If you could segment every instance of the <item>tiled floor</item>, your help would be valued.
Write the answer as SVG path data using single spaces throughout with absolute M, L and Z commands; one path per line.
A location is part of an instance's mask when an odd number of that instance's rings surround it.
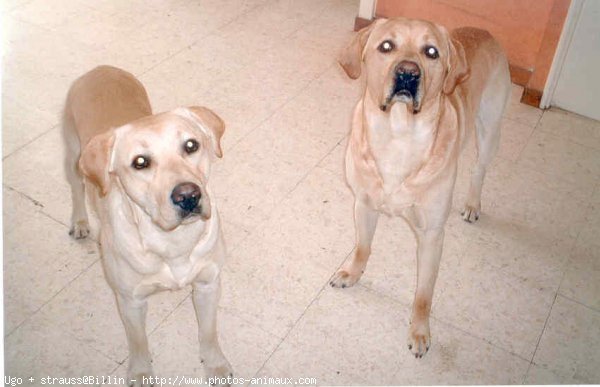
M 484 185 L 483 216 L 476 225 L 463 223 L 457 212 L 465 196 L 471 150 L 467 148 L 456 188 L 455 207 L 449 221 L 442 266 L 433 309 L 433 346 L 427 357 L 416 361 L 406 348 L 406 331 L 415 280 L 415 242 L 402 220 L 383 218 L 375 237 L 373 257 L 358 287 L 343 290 L 330 288 L 327 281 L 353 250 L 351 195 L 343 182 L 342 156 L 352 108 L 362 86 L 345 78 L 334 56 L 350 39 L 358 1 L 328 0 L 151 0 L 12 0 L 4 1 L 3 142 L 5 353 L 6 374 L 26 378 L 31 376 L 124 375 L 127 357 L 124 334 L 93 240 L 76 243 L 66 234 L 70 208 L 69 191 L 62 170 L 63 151 L 58 116 L 70 81 L 98 64 L 109 63 L 130 70 L 144 82 L 157 112 L 184 104 L 204 104 L 216 110 L 227 122 L 224 159 L 217 164 L 212 181 L 225 224 L 229 253 L 219 320 L 221 344 L 239 376 L 315 377 L 322 384 L 435 384 L 600 383 L 600 124 L 555 109 L 545 112 L 517 103 L 521 90 L 517 86 L 504 122 L 501 149 Z M 148 329 L 158 375 L 201 375 L 196 343 L 196 328 L 189 291 L 160 294 L 151 300 Z

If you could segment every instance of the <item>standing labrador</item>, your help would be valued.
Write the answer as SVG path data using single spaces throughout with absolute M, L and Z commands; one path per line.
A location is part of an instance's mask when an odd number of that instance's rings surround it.
M 219 347 L 216 328 L 217 305 L 220 293 L 220 272 L 225 255 L 219 217 L 208 186 L 211 159 L 222 156 L 220 139 L 224 131 L 224 122 L 209 109 L 201 107 L 180 108 L 170 112 L 153 115 L 145 89 L 131 74 L 113 67 L 101 66 L 87 73 L 74 82 L 68 94 L 64 115 L 64 133 L 67 146 L 66 171 L 72 189 L 73 209 L 71 234 L 76 238 L 85 238 L 89 232 L 84 193 L 86 191 L 97 212 L 100 223 L 100 241 L 103 265 L 107 280 L 114 291 L 129 344 L 128 379 L 133 386 L 151 385 L 152 368 L 145 327 L 147 297 L 158 291 L 179 289 L 191 284 L 193 288 L 193 299 L 198 321 L 201 358 L 209 377 L 226 378 L 231 375 L 231 367 Z
M 366 267 L 379 213 L 404 217 L 417 238 L 417 283 L 407 346 L 416 357 L 422 357 L 430 347 L 429 318 L 433 293 L 441 257 L 445 223 L 450 212 L 460 150 L 470 132 L 476 130 L 478 157 L 471 179 L 471 185 L 462 216 L 466 222 L 476 221 L 480 214 L 480 197 L 486 169 L 498 149 L 501 118 L 510 95 L 511 85 L 507 60 L 500 46 L 488 32 L 473 28 L 460 28 L 449 33 L 445 28 L 426 21 L 399 18 L 390 20 L 380 19 L 360 31 L 341 56 L 340 63 L 349 77 L 355 79 L 360 76 L 363 61 L 366 77 L 364 95 L 355 108 L 345 160 L 346 179 L 355 197 L 354 215 L 356 232 L 356 245 L 353 257 L 332 278 L 331 285 L 335 287 L 350 287 L 358 281 Z

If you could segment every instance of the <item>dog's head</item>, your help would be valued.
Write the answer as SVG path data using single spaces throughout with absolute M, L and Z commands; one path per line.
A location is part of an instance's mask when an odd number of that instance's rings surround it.
M 395 101 L 407 104 L 411 113 L 417 113 L 428 99 L 443 93 L 448 94 L 453 92 L 457 84 L 465 80 L 469 74 L 463 47 L 458 41 L 452 39 L 445 28 L 426 21 L 398 18 L 396 19 L 379 19 L 358 32 L 352 43 L 344 50 L 339 61 L 349 77 L 356 79 L 361 75 L 362 62 L 364 62 L 367 80 L 367 87 L 370 94 L 376 101 L 381 110 L 386 111 Z
M 131 123 L 96 136 L 83 148 L 79 163 L 80 170 L 86 178 L 98 187 L 101 196 L 106 195 L 116 185 L 163 230 L 171 230 L 182 224 L 190 223 L 199 219 L 206 220 L 211 217 L 211 204 L 206 188 L 211 162 L 214 157 L 222 157 L 220 142 L 224 129 L 224 123 L 215 113 L 205 107 L 189 107 L 142 118 Z

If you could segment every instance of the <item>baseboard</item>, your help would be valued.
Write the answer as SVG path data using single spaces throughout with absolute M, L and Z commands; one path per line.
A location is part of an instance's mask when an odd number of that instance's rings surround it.
M 356 16 L 355 19 L 354 27 L 354 31 L 357 31 L 371 24 L 374 21 L 371 19 L 367 19 L 360 17 Z
M 522 96 L 520 100 L 520 102 L 534 107 L 539 108 L 543 92 L 538 90 L 525 87 Z
M 516 84 L 524 87 L 527 85 L 532 74 L 532 71 L 523 68 L 515 65 L 509 64 L 509 68 L 511 76 L 511 81 Z

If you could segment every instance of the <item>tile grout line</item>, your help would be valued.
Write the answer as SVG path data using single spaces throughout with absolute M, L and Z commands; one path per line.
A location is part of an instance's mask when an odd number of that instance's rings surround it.
M 288 338 L 299 322 L 305 315 L 308 310 L 315 302 L 321 295 L 327 286 L 329 286 L 329 283 L 333 274 L 326 280 L 326 281 L 311 301 L 306 307 L 301 314 L 292 325 L 287 332 L 260 367 L 254 375 L 253 377 L 256 378 L 258 374 L 262 371 L 267 363 L 272 357 L 274 354 Z M 335 270 L 334 273 L 339 269 L 350 255 L 354 249 L 347 254 L 342 261 Z
M 530 363 L 525 374 L 523 378 L 523 383 L 521 384 L 524 384 L 527 377 L 532 366 L 535 365 L 534 362 L 535 356 L 538 350 L 539 346 L 539 345 L 544 334 L 549 320 L 551 315 L 551 313 L 555 303 L 558 296 L 558 292 L 556 292 L 551 306 L 549 310 L 541 332 L 538 338 L 534 352 L 531 358 Z
M 54 294 L 34 311 L 31 315 L 20 323 L 9 332 L 10 333 L 5 334 L 4 339 L 8 338 L 18 330 L 22 326 L 29 321 L 40 312 L 40 310 L 50 303 L 52 301 L 68 287 L 75 281 L 84 274 L 88 272 L 96 263 L 100 261 L 100 258 L 97 258 L 94 260 L 78 274 L 69 281 L 59 290 Z
M 518 153 L 515 162 L 514 161 L 515 164 L 519 162 L 523 153 L 525 150 L 531 139 L 538 129 L 538 126 L 544 114 L 543 110 L 542 113 L 538 119 L 537 119 L 535 124 L 532 126 L 532 130 L 533 129 L 527 138 L 523 147 Z M 522 123 L 516 120 L 512 120 L 514 121 L 522 124 Z
M 230 151 L 234 149 L 247 137 L 259 128 L 263 124 L 271 119 L 278 111 L 286 106 L 290 103 L 309 87 L 312 83 L 319 79 L 326 72 L 334 65 L 332 64 L 328 66 L 314 78 L 307 83 L 304 87 L 291 97 L 276 108 L 274 110 L 270 115 L 258 123 L 254 128 L 244 135 L 230 147 Z M 340 141 L 339 141 L 323 156 L 308 170 L 288 192 L 287 191 L 268 212 L 264 213 L 265 218 L 260 220 L 260 221 L 255 228 L 255 230 L 259 228 L 265 223 L 273 212 L 278 209 L 281 204 L 298 186 L 316 167 L 336 148 L 346 135 L 344 135 Z M 239 242 L 238 247 L 245 240 L 252 235 L 253 231 L 248 231 L 248 235 Z M 230 251 L 232 252 L 236 250 L 237 246 Z M 245 226 L 241 228 L 245 230 Z
M 567 272 L 571 263 L 572 254 L 568 256 L 563 267 L 561 278 L 555 292 L 554 298 L 549 310 L 541 332 L 538 338 L 534 352 L 531 358 L 530 363 L 524 376 L 522 384 L 525 384 L 527 378 L 532 367 L 535 365 L 534 360 L 537 353 L 544 334 L 553 309 L 557 299 L 560 296 L 592 310 L 597 311 L 596 309 L 570 298 L 565 296 L 560 293 L 561 287 Z M 593 189 L 587 204 L 588 207 L 592 205 L 591 201 L 596 192 L 596 190 L 600 185 L 598 183 L 597 186 Z M 581 228 L 577 235 L 572 242 L 572 250 L 576 246 L 582 231 Z M 539 130 L 538 126 L 543 116 L 544 112 L 538 121 L 534 130 L 534 131 Z
M 590 310 L 591 311 L 596 313 L 600 313 L 600 310 L 579 301 L 573 298 L 560 293 L 559 291 L 556 296 L 564 298 L 585 308 Z
M 3 161 L 19 152 L 32 143 L 42 137 L 49 133 L 60 126 L 60 122 L 54 124 L 48 129 L 44 130 L 44 131 L 33 138 L 29 140 L 25 143 L 19 146 L 11 151 L 7 154 L 6 155 L 2 154 L 2 161 Z M 5 129 L 4 127 L 3 130 Z
M 212 30 L 205 35 L 190 43 L 181 49 L 159 61 L 145 70 L 136 75 L 137 77 L 141 77 L 155 68 L 169 60 L 178 55 L 187 49 L 195 45 L 208 37 L 215 35 L 219 31 L 223 28 L 228 26 L 236 21 L 242 17 L 253 11 L 262 7 L 267 2 L 259 4 L 239 14 L 232 19 L 228 21 L 221 25 L 217 26 Z

